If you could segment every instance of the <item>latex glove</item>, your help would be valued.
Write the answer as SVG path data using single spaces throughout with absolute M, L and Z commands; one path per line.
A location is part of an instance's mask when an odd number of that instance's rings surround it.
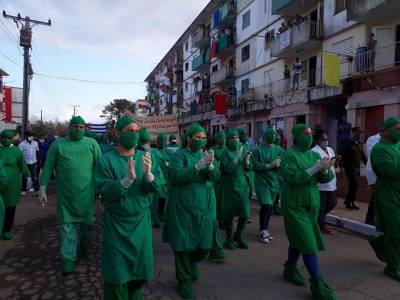
M 40 202 L 42 207 L 46 207 L 45 206 L 47 203 L 46 186 L 42 186 L 40 187 L 39 196 L 39 202 Z
M 131 157 L 127 162 L 126 166 L 127 170 L 127 176 L 123 178 L 120 182 L 123 187 L 127 189 L 127 187 L 128 189 L 135 180 L 136 179 L 135 162 Z
M 207 155 L 202 158 L 196 163 L 195 167 L 197 171 L 200 171 L 206 168 L 206 167 L 209 163 L 209 159 Z
M 243 151 L 243 146 L 241 146 L 237 152 L 236 156 L 233 160 L 233 161 L 236 165 L 239 161 L 242 155 Z
M 330 161 L 329 157 L 326 157 L 316 162 L 316 164 L 312 167 L 306 170 L 306 171 L 310 177 L 314 175 L 319 172 L 323 171 L 325 175 L 328 171 L 329 172 L 330 165 Z
M 153 182 L 154 180 L 154 176 L 151 171 L 152 163 L 151 155 L 149 152 L 145 152 L 147 153 L 143 156 L 142 157 L 142 166 L 143 174 L 145 182 Z
M 248 152 L 245 156 L 244 159 L 244 163 L 245 165 L 249 165 L 250 164 L 250 160 L 252 155 L 252 152 Z
M 146 153 L 147 152 L 151 152 L 151 149 L 150 144 L 145 144 L 143 147 Z

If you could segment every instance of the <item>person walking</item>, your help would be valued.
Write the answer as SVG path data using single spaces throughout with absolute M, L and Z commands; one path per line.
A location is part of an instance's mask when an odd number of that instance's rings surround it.
M 28 186 L 27 178 L 23 176 L 23 192 L 28 192 L 28 187 L 30 192 L 35 192 L 36 196 L 38 196 L 39 189 L 38 174 L 37 156 L 39 152 L 39 147 L 38 143 L 34 139 L 34 134 L 31 132 L 27 132 L 25 140 L 21 142 L 18 146 L 22 153 L 25 159 L 26 163 L 31 175 L 32 183 L 32 187 L 29 187 Z

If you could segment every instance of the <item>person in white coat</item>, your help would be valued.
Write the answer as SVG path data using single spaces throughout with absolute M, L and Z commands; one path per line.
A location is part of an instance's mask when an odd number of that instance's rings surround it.
M 368 185 L 372 187 L 372 196 L 369 203 L 368 210 L 366 216 L 365 223 L 370 225 L 374 225 L 375 223 L 374 208 L 374 196 L 373 198 L 374 190 L 374 186 L 377 178 L 372 168 L 370 157 L 373 147 L 380 141 L 381 137 L 381 133 L 379 131 L 378 133 L 368 138 L 366 142 L 364 151 L 366 156 L 368 160 L 366 166 L 366 176 L 368 184 Z
M 318 186 L 320 193 L 320 210 L 318 220 L 321 232 L 325 234 L 332 234 L 335 232 L 331 228 L 326 225 L 326 216 L 337 204 L 337 198 L 336 194 L 337 186 L 337 182 L 335 170 L 335 166 L 332 165 L 331 170 L 335 177 L 329 182 L 323 184 L 319 183 Z M 336 156 L 334 150 L 328 146 L 328 136 L 322 131 L 318 131 L 314 137 L 316 144 L 311 150 L 317 153 L 321 156 L 321 160 L 327 157 L 331 160 L 336 160 Z

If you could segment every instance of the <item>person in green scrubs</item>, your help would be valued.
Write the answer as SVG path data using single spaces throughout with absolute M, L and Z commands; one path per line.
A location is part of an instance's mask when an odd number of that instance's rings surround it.
M 283 154 L 281 147 L 277 146 L 274 144 L 277 134 L 274 126 L 270 125 L 264 130 L 263 137 L 264 143 L 260 144 L 254 151 L 252 157 L 253 169 L 255 174 L 254 181 L 258 204 L 261 206 L 259 214 L 259 240 L 263 243 L 268 243 L 273 240 L 273 237 L 268 230 L 269 222 L 272 212 L 274 203 L 280 192 L 281 186 L 279 178 L 280 178 L 280 167 Z
M 243 128 L 239 128 L 238 131 L 239 135 L 239 139 L 243 146 L 242 150 L 245 155 L 248 154 L 252 154 L 253 149 L 253 145 L 248 143 L 248 139 L 249 139 L 247 131 Z M 250 188 L 249 189 L 249 195 L 248 197 L 250 202 L 253 196 L 254 190 L 255 192 L 254 179 L 254 173 L 251 169 L 251 171 L 245 173 L 246 179 Z M 247 222 L 247 223 L 251 223 L 250 217 Z
M 168 134 L 164 133 L 160 133 L 157 138 L 157 149 L 152 149 L 152 153 L 155 157 L 162 171 L 164 179 L 165 179 L 159 191 L 155 196 L 151 209 L 152 223 L 154 227 L 158 228 L 164 220 L 166 201 L 167 203 L 169 189 L 168 178 L 168 168 L 170 161 L 170 153 L 167 149 L 166 146 L 168 142 Z
M 304 263 L 310 275 L 310 287 L 313 299 L 320 300 L 333 300 L 337 298 L 332 290 L 325 282 L 319 271 L 317 255 L 318 251 L 324 250 L 324 245 L 318 222 L 319 208 L 320 204 L 319 193 L 317 182 L 326 183 L 332 180 L 333 175 L 329 168 L 334 164 L 334 160 L 327 158 L 323 158 L 317 153 L 310 150 L 313 141 L 312 132 L 309 126 L 305 124 L 298 124 L 292 128 L 294 147 L 286 152 L 281 167 L 284 183 L 282 191 L 282 205 L 285 230 L 289 243 L 288 259 L 284 265 L 284 270 L 283 275 L 286 280 L 296 285 L 305 286 L 305 280 L 297 267 L 297 262 L 301 254 L 303 257 Z
M 95 205 L 94 178 L 94 171 L 95 163 L 101 155 L 101 151 L 97 143 L 93 138 L 85 137 L 85 122 L 82 117 L 76 116 L 70 120 L 68 137 L 57 139 L 51 146 L 48 152 L 45 164 L 40 179 L 40 188 L 39 199 L 43 207 L 47 202 L 46 188 L 54 170 L 57 174 L 56 185 L 57 217 L 60 224 L 61 238 L 61 256 L 63 261 L 62 268 L 62 272 L 66 274 L 71 273 L 75 270 L 76 265 L 78 237 L 77 231 L 78 223 L 80 226 L 79 236 L 80 242 L 80 250 L 83 256 L 87 256 L 90 247 Z
M 279 172 L 278 175 L 280 185 L 280 189 L 279 193 L 276 198 L 273 205 L 273 214 L 278 216 L 282 216 L 281 204 L 280 201 L 281 189 L 283 184 L 283 180 L 281 172 Z M 281 145 L 281 137 L 279 133 L 277 131 L 276 137 L 274 141 L 274 144 L 280 148 L 282 153 L 282 159 L 284 155 L 286 150 Z
M 223 221 L 224 226 L 226 233 L 226 239 L 224 244 L 225 248 L 232 250 L 238 247 L 244 249 L 248 249 L 248 244 L 243 235 L 246 223 L 250 216 L 249 185 L 247 180 L 246 173 L 250 172 L 252 168 L 251 159 L 251 153 L 243 151 L 243 146 L 240 141 L 238 131 L 233 129 L 228 131 L 226 135 L 227 141 L 227 151 L 222 152 L 220 165 L 221 177 L 221 200 L 219 204 L 219 219 Z M 232 238 L 233 228 L 233 218 L 238 217 L 237 229 L 235 234 Z
M 207 257 L 209 251 L 212 247 L 213 241 L 213 233 L 216 217 L 216 203 L 213 183 L 219 178 L 219 171 L 214 164 L 214 152 L 203 152 L 207 141 L 205 129 L 195 122 L 187 130 L 187 139 L 188 147 L 177 150 L 170 160 L 169 171 L 170 195 L 167 205 L 163 236 L 164 241 L 169 243 L 175 254 L 175 261 L 176 277 L 178 281 L 178 293 L 185 299 L 193 298 L 195 293 L 193 283 L 199 279 L 198 263 Z
M 115 135 L 119 143 L 118 147 L 101 157 L 96 166 L 95 178 L 96 192 L 100 194 L 104 210 L 103 237 L 103 248 L 101 266 L 101 275 L 104 282 L 104 300 L 120 300 L 143 299 L 141 288 L 153 277 L 153 254 L 151 220 L 150 208 L 154 195 L 158 193 L 160 185 L 158 179 L 161 171 L 153 162 L 150 153 L 142 151 L 136 149 L 139 138 L 139 126 L 133 118 L 126 116 L 119 118 L 115 126 Z
M 392 117 L 383 122 L 380 142 L 373 147 L 371 154 L 371 161 L 373 170 L 377 176 L 374 192 L 375 206 L 376 228 L 379 231 L 384 234 L 376 238 L 371 237 L 370 242 L 378 258 L 382 261 L 386 263 L 384 273 L 394 279 L 400 281 L 400 119 Z
M 12 240 L 14 235 L 12 231 L 16 209 L 16 207 L 20 202 L 21 198 L 22 178 L 27 178 L 31 176 L 25 160 L 21 151 L 19 148 L 11 144 L 15 134 L 15 130 L 4 129 L 1 134 L 0 160 L 2 160 L 5 166 L 5 170 L 7 177 L 7 181 L 5 186 L 0 193 L 4 203 L 4 220 L 2 223 L 2 238 L 5 240 Z
M 4 222 L 5 210 L 5 206 L 4 201 L 1 195 L 5 188 L 7 184 L 7 176 L 5 166 L 2 160 L 0 160 L 0 232 L 2 232 Z

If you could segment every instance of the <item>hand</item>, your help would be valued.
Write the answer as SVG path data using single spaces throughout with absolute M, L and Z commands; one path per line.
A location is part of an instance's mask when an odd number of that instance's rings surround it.
M 197 170 L 198 171 L 203 170 L 209 163 L 209 158 L 206 154 L 206 156 L 202 157 L 197 163 L 195 166 L 195 167 Z
M 279 168 L 281 164 L 281 159 L 278 158 L 278 159 L 273 160 L 271 164 L 273 167 L 274 168 Z
M 147 152 L 151 152 L 151 149 L 150 144 L 145 144 L 143 147 L 146 153 Z
M 127 175 L 128 179 L 132 181 L 132 182 L 136 179 L 135 162 L 134 160 L 130 158 L 127 162 L 126 166 L 127 168 Z
M 213 162 L 215 158 L 215 155 L 213 150 L 210 150 L 208 154 L 209 165 L 211 165 Z
M 252 155 L 252 152 L 248 152 L 245 156 L 244 159 L 244 163 L 245 165 L 249 165 L 250 164 L 250 160 Z
M 331 166 L 331 162 L 330 164 L 331 160 L 328 158 L 330 157 L 324 157 L 324 158 L 318 161 L 317 164 L 318 168 L 322 171 L 328 171 Z
M 41 205 L 43 209 L 47 203 L 46 187 L 45 186 L 41 186 L 40 188 L 39 195 L 39 201 L 41 204 Z
M 242 156 L 243 152 L 243 146 L 241 146 L 237 152 L 237 157 L 241 158 L 240 157 Z
M 152 162 L 151 155 L 149 152 L 146 152 L 146 154 L 142 156 L 142 169 L 144 174 L 148 174 L 151 173 Z

